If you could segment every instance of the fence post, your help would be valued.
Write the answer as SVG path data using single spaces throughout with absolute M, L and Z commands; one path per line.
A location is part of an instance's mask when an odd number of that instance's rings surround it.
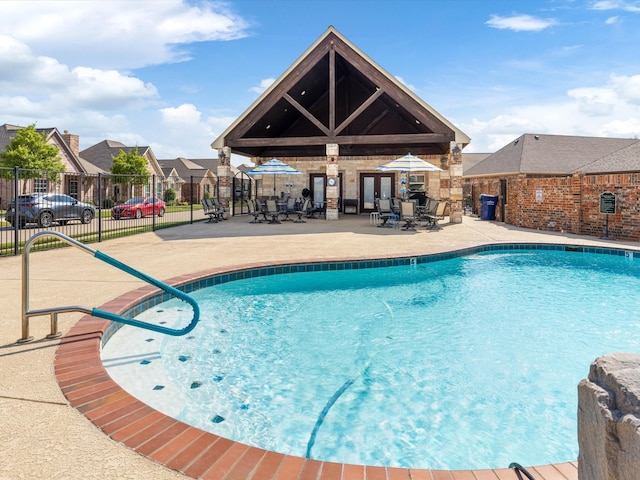
M 18 200 L 19 182 L 19 167 L 15 166 L 14 169 L 14 226 L 14 254 L 16 257 L 19 253 L 19 228 L 20 224 L 19 215 L 19 204 Z
M 190 187 L 189 191 L 190 199 L 189 201 L 190 205 L 190 224 L 193 224 L 194 220 L 194 216 L 193 195 L 193 175 L 191 175 L 190 178 Z
M 155 174 L 153 174 L 151 178 L 152 182 L 151 190 L 152 196 L 152 231 L 156 231 L 156 217 L 155 213 L 156 209 L 156 193 Z
M 102 174 L 98 173 L 97 181 L 98 197 L 98 242 L 102 242 L 102 206 L 103 202 L 102 193 Z

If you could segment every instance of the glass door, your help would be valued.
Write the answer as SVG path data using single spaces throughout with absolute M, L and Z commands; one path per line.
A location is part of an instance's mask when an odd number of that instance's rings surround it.
M 394 183 L 395 174 L 391 173 L 362 173 L 360 176 L 360 212 L 371 212 L 375 210 L 375 199 L 380 198 L 387 199 L 395 195 L 395 181 Z

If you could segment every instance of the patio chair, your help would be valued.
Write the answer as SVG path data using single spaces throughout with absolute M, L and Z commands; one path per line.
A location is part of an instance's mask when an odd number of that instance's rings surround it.
M 284 221 L 294 221 L 288 216 L 297 213 L 296 205 L 297 201 L 294 197 L 289 197 L 287 201 L 285 206 L 281 209 L 281 213 L 283 213 L 285 217 L 281 220 Z
M 376 226 L 382 227 L 386 227 L 390 217 L 397 218 L 396 214 L 393 212 L 390 199 L 376 199 L 376 204 L 378 212 L 378 219 L 380 223 Z
M 254 199 L 248 199 L 247 201 L 249 212 L 254 218 L 250 223 L 262 223 L 262 220 L 259 219 L 259 216 L 263 213 L 258 209 Z
M 202 202 L 204 214 L 209 216 L 207 223 L 218 223 L 222 218 L 223 214 L 214 203 L 213 199 L 209 198 L 203 198 Z
M 312 218 L 314 219 L 319 218 L 315 215 L 322 213 L 324 211 L 323 208 L 317 206 L 311 199 L 312 198 L 307 198 L 305 201 L 305 207 L 306 215 L 305 213 L 306 218 Z
M 401 201 L 400 199 L 396 197 L 392 197 L 391 200 L 391 208 L 394 214 L 400 215 L 400 205 Z
M 270 200 L 272 199 L 266 201 L 266 214 L 272 218 L 267 223 L 274 224 L 279 224 L 281 223 L 279 219 L 280 212 L 277 205 L 276 200 Z
M 413 202 L 401 202 L 401 220 L 405 222 L 401 229 L 408 230 L 415 230 L 416 224 L 416 212 L 415 214 L 416 204 Z
M 228 209 L 227 209 L 220 203 L 219 199 L 215 198 L 214 200 L 213 198 L 213 204 L 217 211 L 219 215 L 219 219 L 222 220 L 227 220 L 228 218 Z
M 438 201 L 435 210 L 425 216 L 427 222 L 426 229 L 437 229 L 442 228 L 438 225 L 438 221 L 444 219 L 448 203 L 449 202 L 443 201 Z
M 311 202 L 309 198 L 306 198 L 303 203 L 297 200 L 296 204 L 298 207 L 293 213 L 297 214 L 297 219 L 293 223 L 306 223 L 306 221 L 302 219 L 302 216 L 307 214 L 308 209 L 312 208 Z

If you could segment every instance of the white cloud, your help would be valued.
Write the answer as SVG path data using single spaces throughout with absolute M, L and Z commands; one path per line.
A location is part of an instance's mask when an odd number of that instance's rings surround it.
M 589 116 L 602 116 L 609 115 L 613 112 L 617 99 L 617 95 L 610 88 L 577 88 L 568 91 L 569 97 L 576 99 L 578 108 L 581 112 Z
M 544 19 L 525 14 L 520 14 L 507 17 L 496 15 L 492 15 L 490 19 L 486 22 L 487 25 L 493 28 L 517 31 L 541 31 L 547 28 L 557 25 L 557 21 L 550 19 Z
M 602 125 L 598 132 L 598 135 L 610 137 L 631 138 L 636 138 L 640 137 L 640 118 L 630 118 L 625 120 L 616 120 Z
M 249 90 L 258 94 L 261 94 L 266 90 L 275 82 L 275 78 L 269 78 L 261 80 L 258 86 L 251 87 Z
M 159 110 L 164 129 L 167 133 L 163 138 L 163 143 L 156 143 L 151 146 L 154 151 L 162 152 L 162 158 L 175 158 L 179 157 L 192 158 L 202 158 L 203 146 L 207 146 L 236 119 L 232 117 L 209 117 L 204 120 L 202 114 L 194 104 L 183 104 L 177 107 L 167 107 Z M 216 152 L 210 150 L 204 155 L 208 158 L 213 158 L 217 156 Z M 185 142 L 186 137 L 189 141 Z
M 493 115 L 489 109 L 486 118 L 475 118 L 466 123 L 459 122 L 458 126 L 473 139 L 466 152 L 494 152 L 524 133 L 542 133 L 564 135 L 600 136 L 627 138 L 640 138 L 640 75 L 630 76 L 622 76 L 612 75 L 607 83 L 599 86 L 579 87 L 567 91 L 566 96 L 540 103 L 506 108 L 500 107 Z
M 86 108 L 95 108 L 111 110 L 158 97 L 156 89 L 152 84 L 146 84 L 139 79 L 113 70 L 103 70 L 85 67 L 77 67 L 72 70 L 50 57 L 34 55 L 28 46 L 11 37 L 0 36 L 0 87 L 5 96 L 9 98 L 13 96 L 28 98 L 31 104 L 38 104 L 44 115 L 53 110 L 67 110 L 76 111 Z M 18 52 L 13 54 L 8 51 Z
M 640 105 L 640 75 L 628 76 L 623 76 L 611 75 L 611 87 L 618 95 L 620 99 L 631 104 Z
M 611 17 L 610 17 L 605 20 L 605 24 L 610 25 L 614 24 L 618 22 L 620 17 L 618 16 L 613 16 Z
M 247 23 L 240 17 L 232 13 L 224 2 L 202 1 L 195 4 L 186 0 L 145 1 L 135 0 L 112 2 L 97 0 L 43 2 L 30 0 L 0 2 L 0 31 L 30 45 L 36 52 L 55 57 L 64 63 L 73 66 L 81 65 L 104 69 L 138 68 L 150 65 L 181 61 L 190 58 L 185 45 L 194 42 L 237 39 L 246 36 Z
M 627 1 L 623 0 L 601 0 L 593 3 L 591 7 L 594 10 L 621 10 L 636 13 L 640 12 L 640 5 L 636 2 Z

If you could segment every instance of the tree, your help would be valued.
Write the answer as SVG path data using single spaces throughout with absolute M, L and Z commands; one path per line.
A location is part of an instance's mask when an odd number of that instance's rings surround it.
M 4 177 L 13 178 L 13 167 L 22 169 L 22 178 L 28 179 L 39 178 L 46 178 L 51 181 L 57 181 L 60 173 L 64 172 L 66 168 L 59 155 L 58 147 L 46 144 L 46 135 L 37 131 L 34 124 L 28 127 L 19 129 L 6 147 L 4 151 L 0 152 L 0 167 L 5 167 L 12 170 L 2 172 Z M 26 193 L 27 182 L 23 182 L 23 193 Z
M 133 185 L 143 185 L 148 183 L 150 173 L 147 167 L 147 159 L 138 153 L 138 148 L 136 147 L 132 150 L 125 152 L 121 149 L 117 156 L 112 156 L 113 162 L 110 172 L 115 175 L 114 180 L 115 183 L 125 183 L 131 186 L 130 194 L 132 195 Z

